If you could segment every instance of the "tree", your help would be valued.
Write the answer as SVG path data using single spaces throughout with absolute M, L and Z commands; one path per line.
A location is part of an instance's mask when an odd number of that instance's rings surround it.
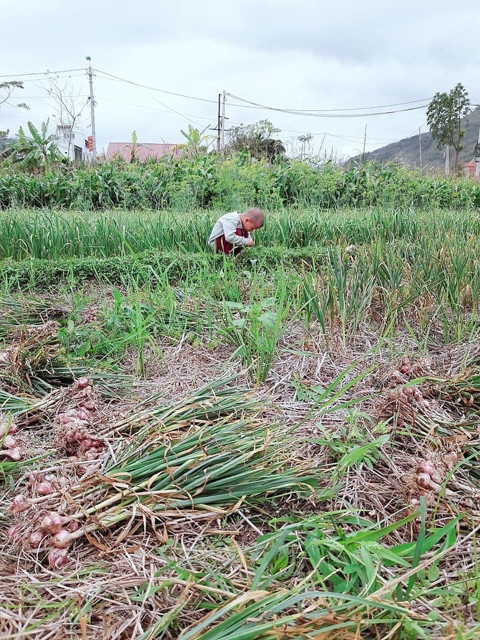
M 134 130 L 131 135 L 130 156 L 130 163 L 134 163 L 138 162 L 138 151 L 139 147 L 138 138 L 136 131 Z
M 56 146 L 56 136 L 52 134 L 48 135 L 48 122 L 42 123 L 39 131 L 30 120 L 27 124 L 30 133 L 30 137 L 26 135 L 21 126 L 8 152 L 10 158 L 20 166 L 33 172 L 42 170 L 46 172 L 55 164 L 64 159 Z
M 252 125 L 241 125 L 233 127 L 227 133 L 229 139 L 228 148 L 238 152 L 248 150 L 252 157 L 259 159 L 266 159 L 270 162 L 280 158 L 284 157 L 286 150 L 281 140 L 273 137 L 281 131 L 268 120 L 262 120 Z
M 57 131 L 62 133 L 64 138 L 67 142 L 67 157 L 70 157 L 71 146 L 74 135 L 74 129 L 81 121 L 82 114 L 90 101 L 76 92 L 68 79 L 62 83 L 57 75 L 49 74 L 47 78 L 48 85 L 45 89 L 52 100 L 56 111 L 57 127 Z
M 204 135 L 208 128 L 208 126 L 201 131 L 189 124 L 188 127 L 188 131 L 181 130 L 181 133 L 187 141 L 182 147 L 182 155 L 185 157 L 196 157 L 207 152 L 210 135 Z
M 471 110 L 467 90 L 459 83 L 448 93 L 436 93 L 429 105 L 427 111 L 427 122 L 432 136 L 437 142 L 439 149 L 446 145 L 454 147 L 455 153 L 455 163 L 454 161 L 455 172 L 458 168 L 458 164 L 459 152 L 463 149 L 462 142 L 465 132 L 461 126 L 461 119 L 467 117 Z
M 310 154 L 311 142 L 313 138 L 313 134 L 307 133 L 309 134 L 300 135 L 297 139 L 300 143 L 300 158 L 303 159 Z

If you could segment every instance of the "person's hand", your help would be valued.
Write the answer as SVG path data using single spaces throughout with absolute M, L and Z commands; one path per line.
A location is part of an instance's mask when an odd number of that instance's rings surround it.
M 252 238 L 248 238 L 246 241 L 246 246 L 254 246 L 254 244 L 255 244 L 253 239 Z

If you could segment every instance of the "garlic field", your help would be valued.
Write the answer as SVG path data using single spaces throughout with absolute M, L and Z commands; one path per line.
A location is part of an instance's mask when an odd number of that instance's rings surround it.
M 0 541 L 0 636 L 7 639 L 206 640 L 441 638 L 468 640 L 479 637 L 480 584 L 478 550 L 480 523 L 480 219 L 475 208 L 362 207 L 321 210 L 311 207 L 267 211 L 266 227 L 256 233 L 256 246 L 234 258 L 211 255 L 205 241 L 220 210 L 134 210 L 80 211 L 11 208 L 0 211 Z

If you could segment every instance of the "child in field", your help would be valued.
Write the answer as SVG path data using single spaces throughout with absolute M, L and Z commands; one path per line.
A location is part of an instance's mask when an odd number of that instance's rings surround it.
M 257 208 L 251 208 L 243 213 L 235 212 L 228 213 L 219 218 L 212 230 L 208 243 L 217 253 L 232 254 L 236 255 L 246 246 L 254 246 L 254 242 L 250 235 L 251 231 L 261 228 L 264 222 L 264 215 L 262 210 Z

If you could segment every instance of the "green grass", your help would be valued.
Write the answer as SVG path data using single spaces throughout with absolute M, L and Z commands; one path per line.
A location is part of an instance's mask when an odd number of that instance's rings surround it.
M 308 322 L 316 319 L 324 329 L 333 322 L 340 324 L 343 336 L 356 332 L 364 318 L 377 319 L 382 334 L 389 335 L 406 322 L 411 326 L 430 327 L 433 319 L 441 327 L 445 341 L 460 341 L 477 325 L 480 288 L 480 239 L 479 218 L 473 212 L 440 210 L 425 211 L 368 209 L 322 212 L 311 210 L 285 211 L 270 215 L 265 228 L 257 233 L 257 247 L 245 251 L 234 261 L 213 255 L 204 245 L 216 213 L 114 212 L 108 214 L 43 212 L 8 212 L 0 226 L 0 249 L 4 256 L 13 256 L 0 261 L 0 291 L 47 289 L 62 282 L 74 287 L 86 280 L 100 281 L 116 286 L 161 288 L 166 295 L 172 285 L 187 290 L 198 285 L 217 299 L 224 297 L 230 302 L 248 304 L 248 299 L 240 299 L 221 276 L 225 271 L 248 286 L 248 279 L 270 281 L 278 273 L 292 273 L 297 278 L 288 276 L 296 303 L 289 301 L 290 311 L 302 313 Z M 262 286 L 263 297 L 272 297 L 272 292 Z M 143 312 L 137 315 L 137 322 L 145 321 Z
M 50 259 L 129 256 L 154 250 L 195 253 L 207 251 L 206 243 L 215 220 L 226 211 L 220 210 L 170 210 L 158 212 L 145 210 L 129 211 L 111 211 L 99 213 L 75 211 L 10 209 L 0 213 L 0 259 L 10 258 L 20 260 L 27 258 Z M 475 211 L 436 208 L 414 211 L 409 208 L 366 208 L 323 210 L 317 208 L 285 209 L 275 212 L 268 212 L 265 227 L 254 234 L 258 246 L 300 249 L 315 247 L 358 245 L 374 245 L 376 241 L 385 244 L 402 241 L 414 246 L 430 240 L 450 238 L 454 242 L 474 242 L 480 231 L 480 221 Z

